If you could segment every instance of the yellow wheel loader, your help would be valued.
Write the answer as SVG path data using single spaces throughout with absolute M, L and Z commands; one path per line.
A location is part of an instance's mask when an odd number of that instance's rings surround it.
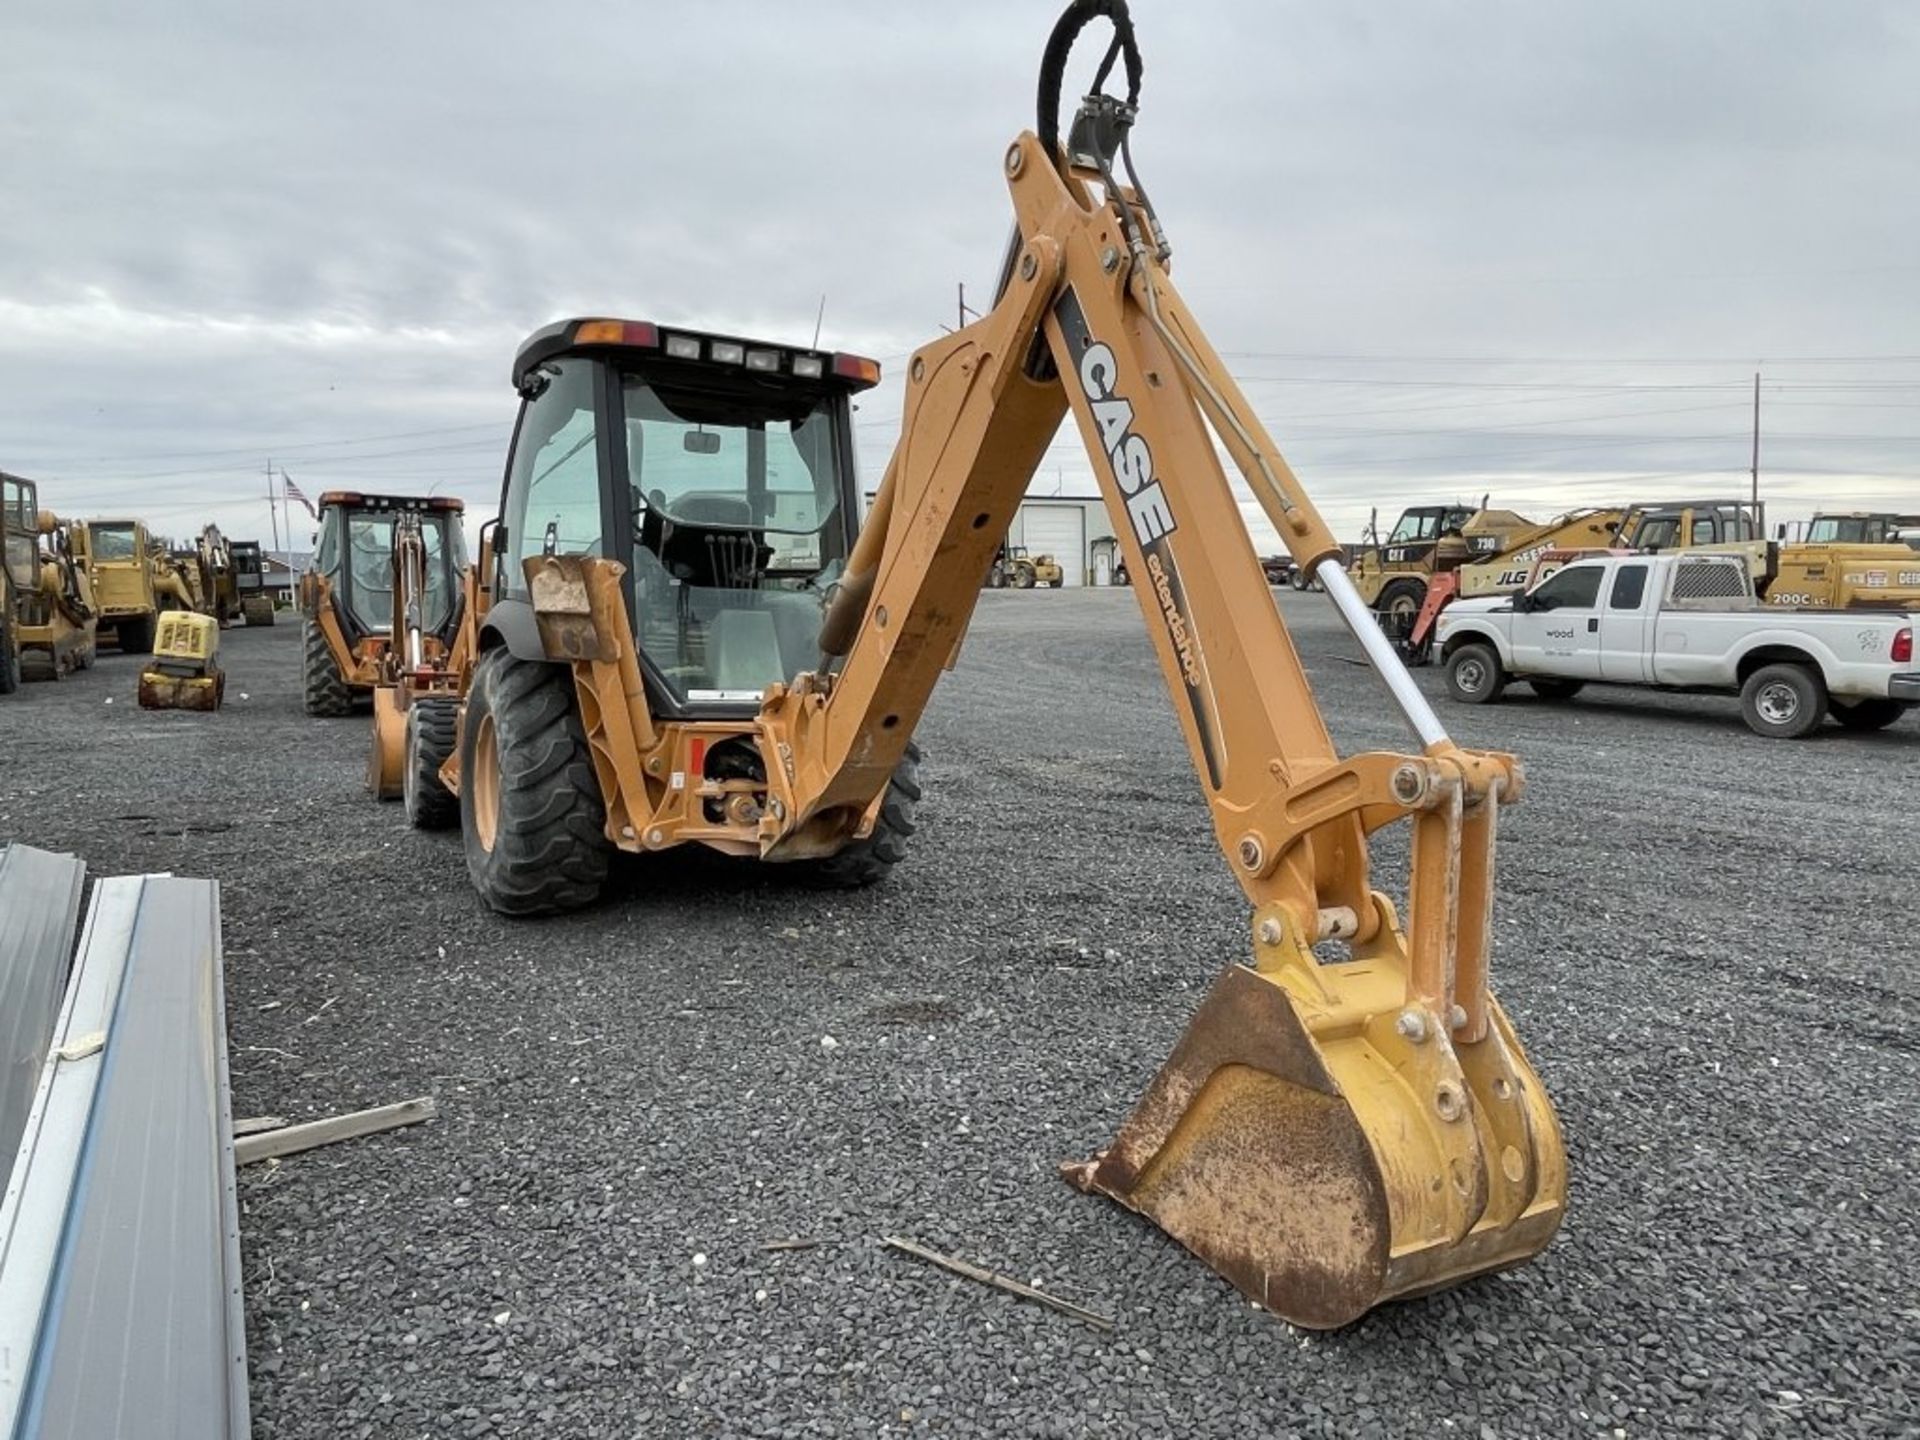
M 111 637 L 123 654 L 143 654 L 151 652 L 167 585 L 156 572 L 153 547 L 145 523 L 134 519 L 111 518 L 89 520 L 73 532 L 77 556 L 89 575 L 98 614 L 97 629 L 100 638 Z
M 1510 755 L 1461 749 L 1448 736 L 1340 564 L 1343 553 L 1172 284 L 1167 235 L 1136 175 L 1130 149 L 1141 64 L 1124 0 L 1079 0 L 1055 27 L 1042 64 L 1040 123 L 1003 152 L 1016 227 L 990 313 L 922 348 L 907 362 L 902 436 L 858 533 L 850 401 L 880 375 L 869 359 L 631 320 L 562 320 L 530 336 L 512 366 L 522 401 L 476 634 L 478 654 L 443 780 L 458 791 L 469 876 L 488 905 L 511 915 L 567 910 L 597 897 L 612 855 L 692 844 L 866 884 L 904 857 L 920 787 L 913 733 L 1043 452 L 1069 410 L 1087 446 L 1228 867 L 1249 898 L 1249 957 L 1226 968 L 1113 1145 L 1067 1175 L 1149 1217 L 1265 1307 L 1307 1327 L 1340 1326 L 1377 1304 L 1527 1261 L 1549 1242 L 1565 1209 L 1565 1158 L 1555 1114 L 1488 982 L 1495 840 L 1501 808 L 1520 797 L 1521 769 Z M 1319 579 L 1415 741 L 1409 753 L 1337 754 L 1270 592 L 1213 442 L 1219 437 L 1298 564 Z M 1057 91 L 1075 35 L 1103 13 L 1117 38 L 1062 147 Z M 1398 899 L 1373 888 L 1368 836 L 1396 824 L 1410 833 L 1410 885 Z M 1127 98 L 1100 93 L 1115 60 L 1124 60 Z
M 380 677 L 373 691 L 373 723 L 368 775 L 369 788 L 379 800 L 404 798 L 410 820 L 419 828 L 449 828 L 457 822 L 457 802 L 439 783 L 439 772 L 449 757 L 459 699 L 470 667 L 472 629 L 459 605 L 448 644 L 432 644 L 428 625 L 435 602 L 429 577 L 433 564 L 420 511 L 397 511 L 392 525 L 390 643 L 380 655 Z M 455 579 L 463 598 L 470 588 L 471 574 L 464 569 Z
M 389 673 L 389 651 L 394 643 L 396 521 L 404 514 L 417 516 L 425 551 L 424 589 L 420 598 L 421 644 L 428 663 L 440 664 L 449 653 L 460 624 L 460 573 L 466 563 L 461 500 L 445 497 L 386 496 L 336 491 L 321 496 L 319 534 L 312 568 L 301 577 L 299 592 L 303 621 L 303 700 L 308 715 L 335 717 L 351 714 L 356 698 L 371 695 Z

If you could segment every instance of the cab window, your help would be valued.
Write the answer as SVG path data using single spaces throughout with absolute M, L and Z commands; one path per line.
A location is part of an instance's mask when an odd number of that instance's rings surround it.
M 1437 539 L 1440 516 L 1438 512 L 1430 511 L 1408 511 L 1403 514 L 1389 538 L 1388 544 L 1397 544 Z
M 1596 604 L 1600 584 L 1604 571 L 1599 565 L 1568 567 L 1557 572 L 1531 592 L 1535 609 L 1591 608 Z
M 1638 610 L 1644 596 L 1648 567 L 1644 565 L 1623 565 L 1615 573 L 1615 577 L 1609 600 L 1609 608 L 1616 610 Z
M 540 367 L 548 383 L 539 394 L 525 402 L 510 467 L 503 513 L 508 527 L 505 586 L 508 593 L 525 593 L 524 559 L 544 554 L 601 556 L 602 552 L 602 506 L 591 365 L 583 360 L 562 360 Z

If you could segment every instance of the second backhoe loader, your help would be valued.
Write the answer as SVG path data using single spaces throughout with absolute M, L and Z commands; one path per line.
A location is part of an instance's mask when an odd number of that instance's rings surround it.
M 458 793 L 470 876 L 487 903 L 510 914 L 568 909 L 596 897 L 612 854 L 693 844 L 860 881 L 875 879 L 905 853 L 918 791 L 914 727 L 957 648 L 1034 468 L 1069 410 L 1088 449 L 1227 864 L 1250 901 L 1250 962 L 1229 963 L 1114 1143 L 1067 1176 L 1145 1214 L 1266 1308 L 1308 1327 L 1340 1326 L 1378 1304 L 1526 1261 L 1549 1242 L 1565 1208 L 1565 1156 L 1554 1112 L 1488 982 L 1496 830 L 1523 777 L 1511 756 L 1461 749 L 1448 736 L 1345 573 L 1340 548 L 1172 285 L 1168 243 L 1129 154 L 1142 67 L 1123 0 L 1079 0 L 1055 26 L 1042 66 L 1039 121 L 1001 159 L 1017 225 L 994 306 L 983 318 L 918 350 L 907 363 L 902 434 L 865 524 L 856 531 L 850 400 L 880 373 L 870 360 L 644 322 L 594 318 L 557 322 L 528 339 L 513 365 L 523 402 L 491 553 L 496 555 L 455 757 L 441 772 Z M 1213 442 L 1217 436 L 1307 575 L 1318 578 L 1417 743 L 1410 753 L 1337 754 L 1271 595 Z M 1103 14 L 1117 37 L 1062 147 L 1057 93 L 1074 36 Z M 1397 900 L 1372 887 L 1368 836 L 1393 824 L 1410 831 L 1410 885 Z M 1126 99 L 1099 92 L 1115 63 L 1124 63 Z
M 387 631 L 391 641 L 378 656 L 379 674 L 373 693 L 373 732 L 368 774 L 369 788 L 378 799 L 405 798 L 411 820 L 422 828 L 441 828 L 458 818 L 453 798 L 439 785 L 438 771 L 451 752 L 459 697 L 470 661 L 471 627 L 460 618 L 463 607 L 456 604 L 454 622 L 441 644 L 431 623 L 438 609 L 431 578 L 435 562 L 420 511 L 406 510 L 394 515 L 391 544 L 392 613 Z M 468 587 L 465 569 L 453 578 L 462 592 Z
M 302 575 L 298 592 L 303 621 L 302 683 L 304 707 L 309 716 L 338 717 L 350 714 L 358 696 L 372 696 L 393 669 L 396 526 L 403 516 L 411 515 L 425 548 L 424 587 L 419 594 L 420 643 L 429 661 L 439 664 L 449 652 L 460 627 L 460 575 L 465 566 L 462 501 L 449 497 L 390 496 L 334 491 L 321 495 L 319 532 L 312 568 Z

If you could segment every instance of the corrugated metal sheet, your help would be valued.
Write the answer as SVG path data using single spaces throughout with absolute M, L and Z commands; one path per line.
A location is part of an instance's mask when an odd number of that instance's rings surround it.
M 233 1178 L 217 887 L 210 881 L 134 876 L 97 884 L 68 999 L 27 1127 L 15 1180 L 0 1207 L 0 1434 L 16 1440 L 135 1435 L 163 1440 L 245 1437 L 249 1429 L 236 1199 Z
M 84 881 L 84 866 L 77 859 L 16 844 L 0 849 L 0 1184 L 5 1182 L 33 1100 L 65 984 Z

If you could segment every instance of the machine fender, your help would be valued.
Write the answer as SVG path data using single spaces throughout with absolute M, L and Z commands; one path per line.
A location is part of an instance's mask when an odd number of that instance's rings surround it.
M 532 661 L 546 661 L 550 659 L 543 644 L 532 605 L 525 598 L 504 596 L 497 599 L 488 609 L 480 627 L 480 649 L 485 650 L 503 646 L 517 659 Z

